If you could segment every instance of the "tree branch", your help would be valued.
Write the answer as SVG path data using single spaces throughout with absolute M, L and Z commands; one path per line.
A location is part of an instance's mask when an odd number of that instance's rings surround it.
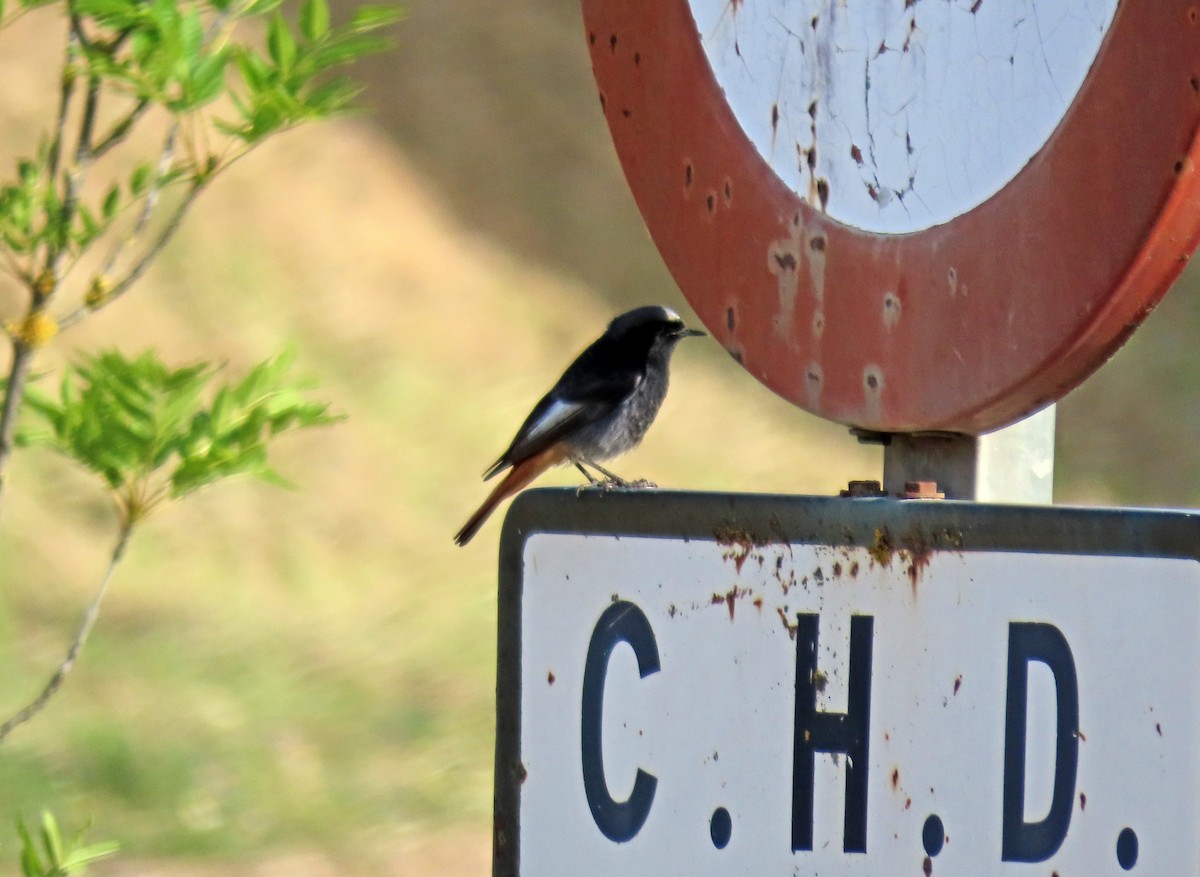
M 127 516 L 122 522 L 121 529 L 107 568 L 99 587 L 85 613 L 80 626 L 63 660 L 37 697 L 0 726 L 0 744 L 4 741 L 15 728 L 28 721 L 45 708 L 51 698 L 59 690 L 85 644 L 98 617 L 101 603 L 106 593 L 116 567 L 122 559 L 131 536 L 134 524 Z
M 106 135 L 95 144 L 91 151 L 93 159 L 99 159 L 114 147 L 125 140 L 131 130 L 136 123 L 152 105 L 149 98 L 141 98 L 122 119 L 115 123 Z
M 157 237 L 133 265 L 122 279 L 115 283 L 103 297 L 93 303 L 77 308 L 62 319 L 59 324 L 59 328 L 66 329 L 88 314 L 99 310 L 122 296 L 141 276 L 179 229 L 187 212 L 207 183 L 207 180 L 193 180 L 191 185 L 169 218 Z

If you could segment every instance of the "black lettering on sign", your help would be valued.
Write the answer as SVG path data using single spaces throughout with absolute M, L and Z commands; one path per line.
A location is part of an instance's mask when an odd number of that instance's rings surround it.
M 795 713 L 792 816 L 792 851 L 809 851 L 813 850 L 813 812 L 815 757 L 817 752 L 846 754 L 847 760 L 845 775 L 844 852 L 866 853 L 868 757 L 873 635 L 873 618 L 869 615 L 851 617 L 848 708 L 845 714 L 817 712 L 817 656 L 819 615 L 802 613 L 798 615 L 795 691 Z
M 1002 860 L 1013 862 L 1042 862 L 1054 855 L 1066 838 L 1072 813 L 1078 764 L 1079 697 L 1075 666 L 1069 645 L 1059 629 L 1046 623 L 1014 622 L 1009 625 L 1006 717 L 1002 812 Z M 1035 661 L 1045 664 L 1053 675 L 1056 687 L 1056 759 L 1051 806 L 1047 816 L 1039 822 L 1024 822 L 1027 728 L 1028 666 Z
M 660 670 L 660 660 L 654 633 L 646 616 L 635 604 L 625 601 L 615 601 L 602 614 L 593 631 L 586 658 L 582 694 L 581 760 L 585 794 L 596 825 L 607 838 L 618 843 L 629 841 L 639 832 L 648 817 L 655 793 L 657 778 L 638 768 L 631 796 L 624 802 L 615 801 L 610 794 L 604 771 L 602 747 L 602 725 L 604 690 L 610 656 L 617 644 L 626 643 L 634 650 L 641 679 Z

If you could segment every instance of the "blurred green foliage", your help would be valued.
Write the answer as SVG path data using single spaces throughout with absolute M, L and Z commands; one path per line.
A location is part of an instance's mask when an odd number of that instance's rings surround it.
M 287 483 L 268 464 L 268 443 L 283 433 L 336 422 L 325 403 L 307 400 L 302 385 L 289 376 L 292 355 L 279 355 L 259 364 L 239 381 L 210 390 L 217 370 L 207 362 L 176 368 L 167 367 L 152 350 L 131 358 L 115 350 L 88 357 L 64 372 L 58 396 L 30 391 L 26 402 L 45 429 L 24 431 L 19 437 L 23 444 L 45 446 L 100 476 L 114 494 L 124 521 L 138 521 L 166 499 L 181 499 L 201 488 L 235 475 L 252 475 L 285 487 Z M 212 397 L 207 405 L 201 399 L 206 393 Z
M 17 827 L 22 844 L 20 856 L 23 877 L 66 877 L 73 874 L 83 874 L 92 863 L 112 855 L 118 850 L 119 846 L 111 841 L 84 845 L 82 833 L 74 838 L 64 840 L 56 818 L 50 811 L 43 811 L 37 831 L 31 831 L 23 820 L 18 820 Z

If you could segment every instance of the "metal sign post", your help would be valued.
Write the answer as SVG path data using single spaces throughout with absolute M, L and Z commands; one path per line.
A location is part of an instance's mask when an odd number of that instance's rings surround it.
M 937 486 L 937 492 L 950 499 L 967 499 L 988 502 L 1012 502 L 1044 504 L 1052 503 L 1055 436 L 1055 406 L 1049 406 L 1036 414 L 1008 427 L 980 437 L 952 433 L 894 434 L 859 433 L 861 441 L 884 444 L 883 490 L 891 496 L 904 496 L 907 484 L 926 481 Z

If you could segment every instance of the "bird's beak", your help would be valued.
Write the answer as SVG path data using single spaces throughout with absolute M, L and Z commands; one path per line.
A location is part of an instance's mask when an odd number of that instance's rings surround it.
M 707 333 L 701 330 L 684 327 L 677 332 L 677 337 L 683 338 L 684 337 L 698 337 L 707 336 Z

